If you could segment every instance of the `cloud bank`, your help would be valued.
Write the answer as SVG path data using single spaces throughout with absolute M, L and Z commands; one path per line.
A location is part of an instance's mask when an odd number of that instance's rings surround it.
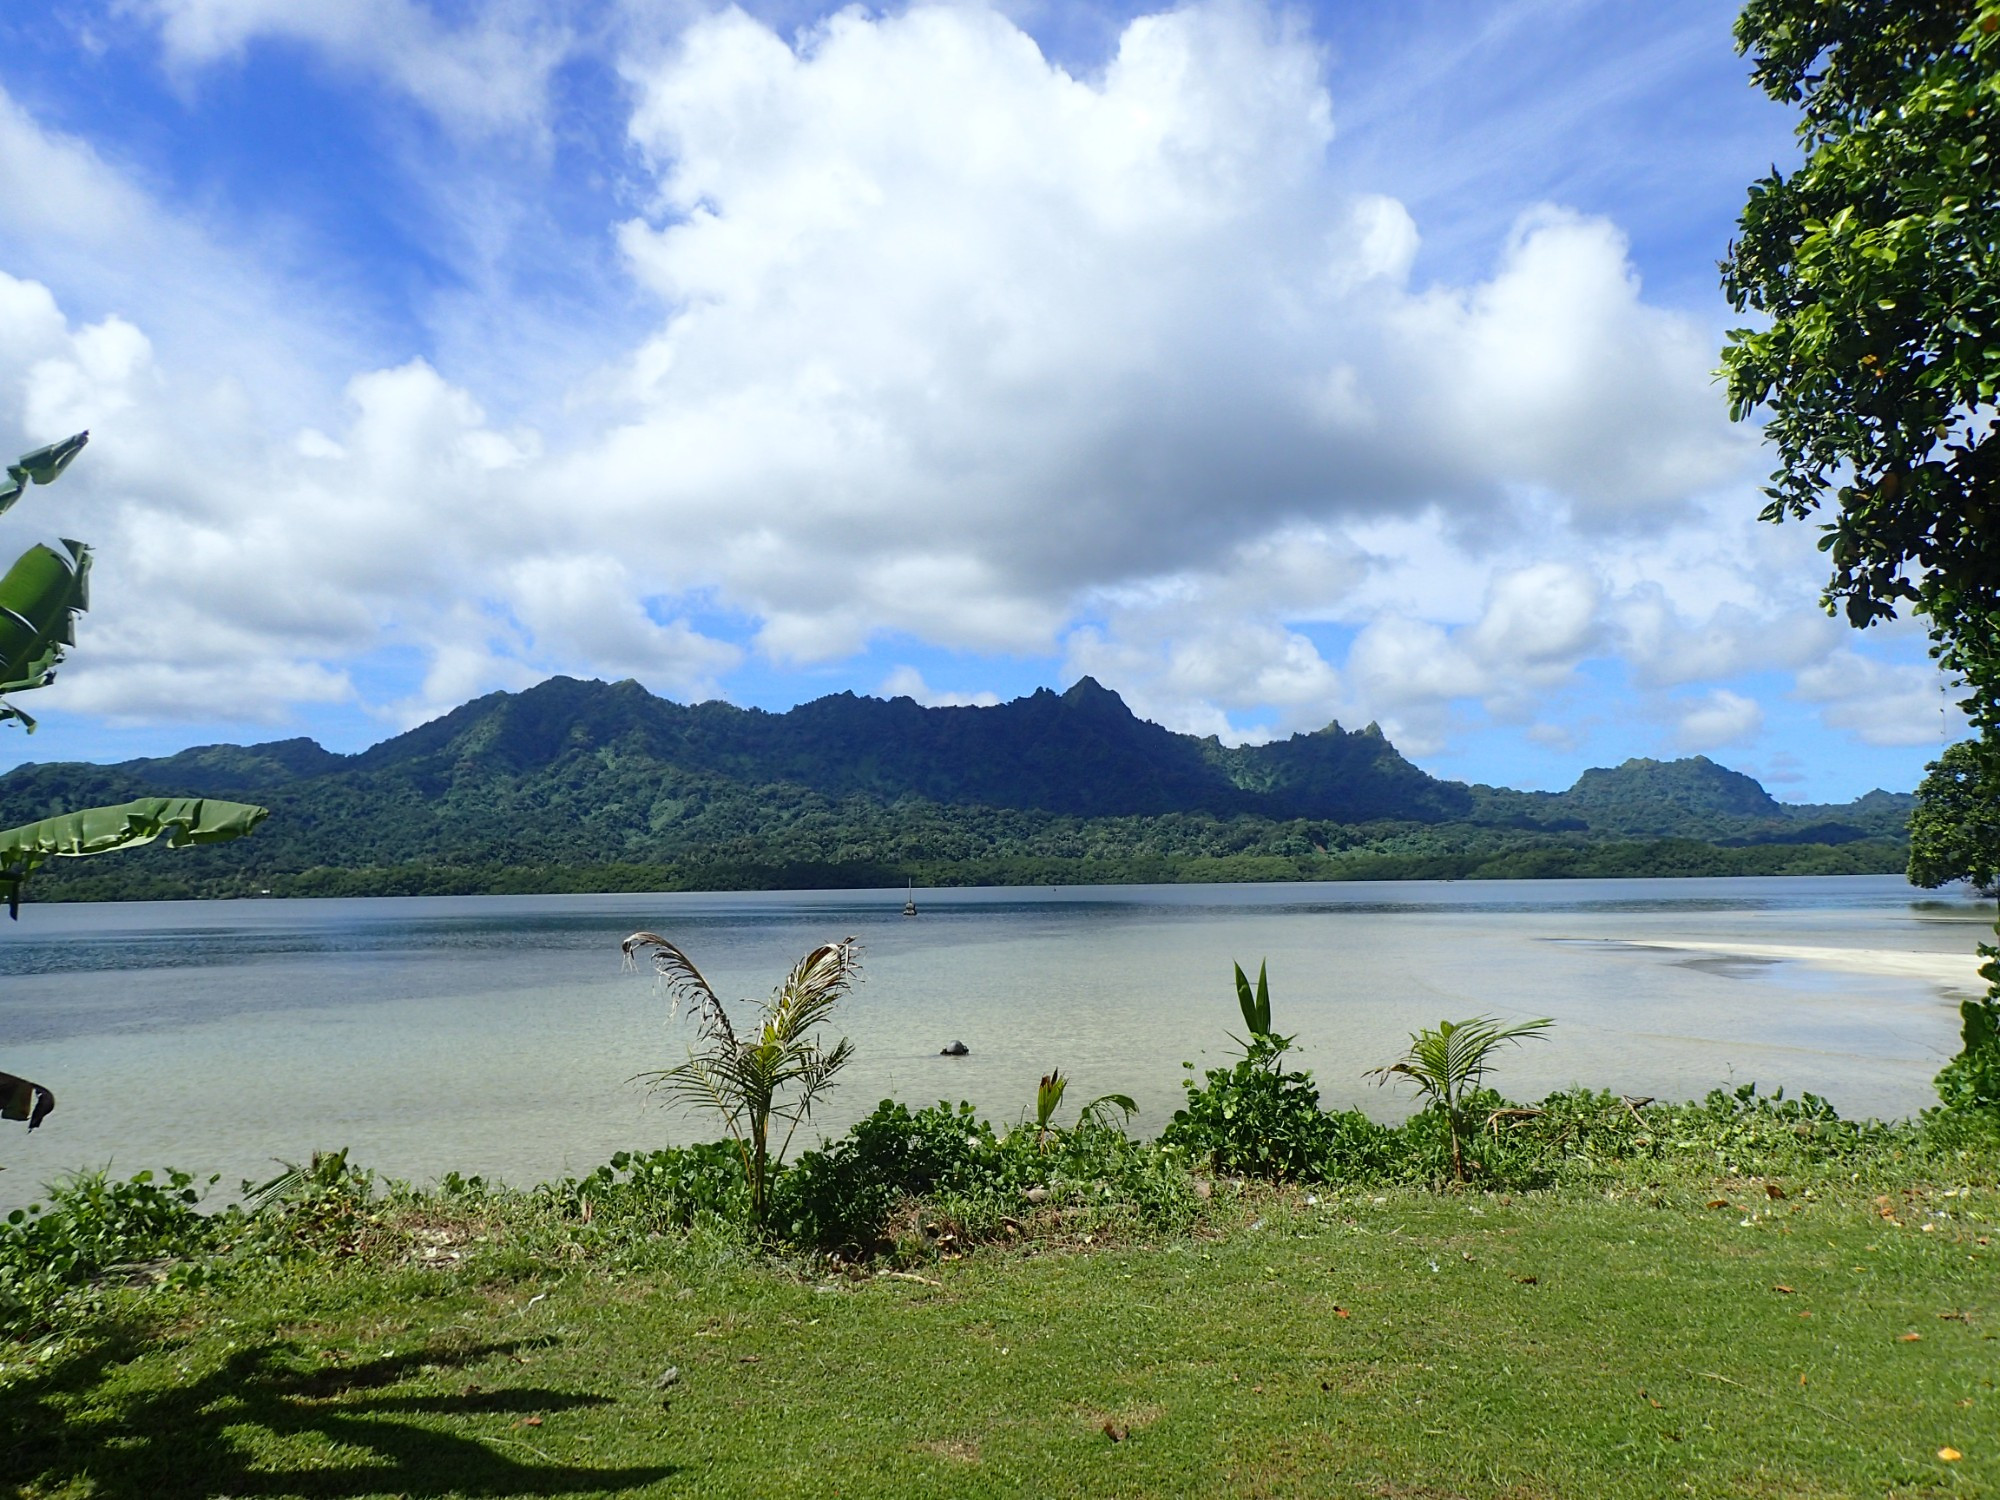
M 405 693 L 366 706 L 404 721 L 555 669 L 629 676 L 684 697 L 719 693 L 742 664 L 835 665 L 886 640 L 1091 671 L 1163 722 L 1237 739 L 1374 717 L 1415 752 L 1441 752 L 1475 718 L 1559 746 L 1588 730 L 1579 673 L 1614 661 L 1671 742 L 1692 750 L 1753 743 L 1765 719 L 1741 674 L 1788 673 L 1794 700 L 1869 743 L 1917 743 L 1938 730 L 1929 669 L 1857 654 L 1816 614 L 1810 536 L 1763 537 L 1747 522 L 1755 436 L 1730 426 L 1711 375 L 1718 333 L 1709 318 L 1650 303 L 1616 224 L 1547 203 L 1525 206 L 1479 276 L 1452 285 L 1420 274 L 1422 228 L 1395 198 L 1354 190 L 1342 172 L 1341 106 L 1316 39 L 1285 15 L 1224 0 L 1134 19 L 1099 73 L 1069 73 L 1003 13 L 971 4 L 838 13 L 789 37 L 735 8 L 701 16 L 659 41 L 632 30 L 605 45 L 629 96 L 626 211 L 601 227 L 651 311 L 535 430 L 489 420 L 477 361 L 334 370 L 339 348 L 275 313 L 260 335 L 217 294 L 211 320 L 252 372 L 307 361 L 298 376 L 230 382 L 199 357 L 201 318 L 134 295 L 129 226 L 157 226 L 188 282 L 241 280 L 237 259 L 90 150 L 0 98 L 0 182 L 54 185 L 20 243 L 82 242 L 87 270 L 73 279 L 0 274 L 0 435 L 27 445 L 88 425 L 97 439 L 64 488 L 102 555 L 89 647 L 56 691 L 73 710 L 144 719 L 225 701 L 246 720 L 359 697 L 354 663 L 398 651 L 422 664 Z M 516 6 L 455 27 L 413 0 L 278 5 L 262 0 L 144 0 L 166 67 L 191 84 L 275 38 L 402 91 L 463 137 L 560 128 L 549 80 L 580 40 L 558 17 Z M 925 701 L 970 701 L 903 665 L 888 682 Z M 296 388 L 277 421 L 263 387 Z

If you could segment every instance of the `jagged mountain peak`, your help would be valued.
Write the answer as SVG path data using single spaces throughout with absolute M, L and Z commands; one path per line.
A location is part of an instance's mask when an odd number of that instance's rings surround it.
M 23 822 L 69 805 L 147 794 L 193 792 L 269 801 L 303 785 L 336 784 L 359 805 L 383 798 L 383 816 L 441 817 L 443 808 L 513 805 L 624 808 L 644 826 L 709 787 L 772 809 L 796 805 L 801 795 L 882 806 L 906 803 L 989 808 L 1089 819 L 1191 814 L 1344 824 L 1457 822 L 1558 833 L 1761 839 L 1786 829 L 1853 824 L 1853 836 L 1894 836 L 1909 799 L 1881 792 L 1850 806 L 1792 810 L 1774 801 L 1756 780 L 1700 756 L 1665 762 L 1641 756 L 1585 772 L 1566 793 L 1523 793 L 1438 780 L 1404 758 L 1375 723 L 1350 731 L 1337 723 L 1259 745 L 1226 746 L 1145 721 L 1092 676 L 989 707 L 926 708 L 913 701 L 837 692 L 779 713 L 713 701 L 688 706 L 656 696 L 632 678 L 614 682 L 556 676 L 520 692 L 491 692 L 354 756 L 339 756 L 302 737 L 250 746 L 201 746 L 170 757 L 109 767 L 33 766 L 0 777 L 0 816 Z
M 1063 702 L 1073 705 L 1116 709 L 1130 715 L 1129 707 L 1118 693 L 1105 687 L 1092 676 L 1084 675 L 1058 696 Z

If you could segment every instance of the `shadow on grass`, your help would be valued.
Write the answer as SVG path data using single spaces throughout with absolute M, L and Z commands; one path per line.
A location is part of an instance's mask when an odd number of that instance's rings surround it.
M 560 1463 L 545 1450 L 561 1442 L 518 1427 L 520 1417 L 612 1404 L 608 1396 L 523 1387 L 486 1391 L 470 1384 L 460 1393 L 392 1393 L 387 1388 L 517 1353 L 522 1342 L 446 1344 L 344 1366 L 315 1365 L 296 1345 L 278 1341 L 238 1351 L 210 1374 L 162 1389 L 122 1390 L 119 1368 L 143 1348 L 136 1338 L 114 1334 L 49 1364 L 40 1374 L 0 1387 L 0 1469 L 15 1495 L 44 1494 L 77 1484 L 98 1500 L 169 1500 L 216 1495 L 342 1497 L 387 1493 L 413 1497 L 614 1494 L 675 1476 L 679 1466 L 585 1467 Z M 491 1417 L 495 1431 L 474 1435 L 438 1430 L 438 1417 L 459 1426 Z

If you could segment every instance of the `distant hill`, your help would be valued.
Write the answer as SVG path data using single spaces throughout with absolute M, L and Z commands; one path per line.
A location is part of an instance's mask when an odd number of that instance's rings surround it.
M 765 883 L 843 869 L 854 875 L 985 878 L 1068 860 L 1172 879 L 1191 861 L 1276 860 L 1311 874 L 1325 861 L 1506 859 L 1632 840 L 1673 840 L 1721 849 L 1869 846 L 1844 860 L 1885 866 L 1902 836 L 1912 798 L 1880 792 L 1839 807 L 1798 808 L 1774 801 L 1755 780 L 1700 757 L 1588 771 L 1565 793 L 1531 793 L 1438 780 L 1407 761 L 1376 728 L 1327 728 L 1258 746 L 1228 747 L 1144 721 L 1093 679 L 989 708 L 932 708 L 841 693 L 778 714 L 716 702 L 687 706 L 653 696 L 637 683 L 553 678 L 522 693 L 492 693 L 353 756 L 335 754 L 306 739 L 206 747 L 113 765 L 28 764 L 0 777 L 0 827 L 70 807 L 169 792 L 265 802 L 274 814 L 252 840 L 153 861 L 78 861 L 55 876 L 99 893 L 177 880 L 202 893 L 294 888 L 310 872 L 477 871 L 459 881 L 535 880 L 523 872 L 621 868 L 691 883 Z
M 1600 836 L 1695 837 L 1723 843 L 1796 842 L 1844 843 L 1864 838 L 1902 838 L 1915 796 L 1876 790 L 1851 803 L 1828 806 L 1778 803 L 1755 779 L 1698 756 L 1667 762 L 1635 757 L 1616 767 L 1587 769 L 1570 789 L 1560 793 L 1524 793 L 1484 787 L 1475 789 L 1480 817 L 1526 816 L 1550 827 L 1559 825 L 1583 829 Z

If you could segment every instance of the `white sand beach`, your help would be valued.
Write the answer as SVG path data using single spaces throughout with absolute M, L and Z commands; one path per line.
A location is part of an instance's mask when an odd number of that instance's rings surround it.
M 1978 973 L 1981 961 L 1977 955 L 1918 950 L 1724 942 L 1632 940 L 1630 946 L 1669 951 L 1686 951 L 1757 960 L 1792 961 L 1839 972 L 1920 979 L 1956 988 L 1984 988 Z

